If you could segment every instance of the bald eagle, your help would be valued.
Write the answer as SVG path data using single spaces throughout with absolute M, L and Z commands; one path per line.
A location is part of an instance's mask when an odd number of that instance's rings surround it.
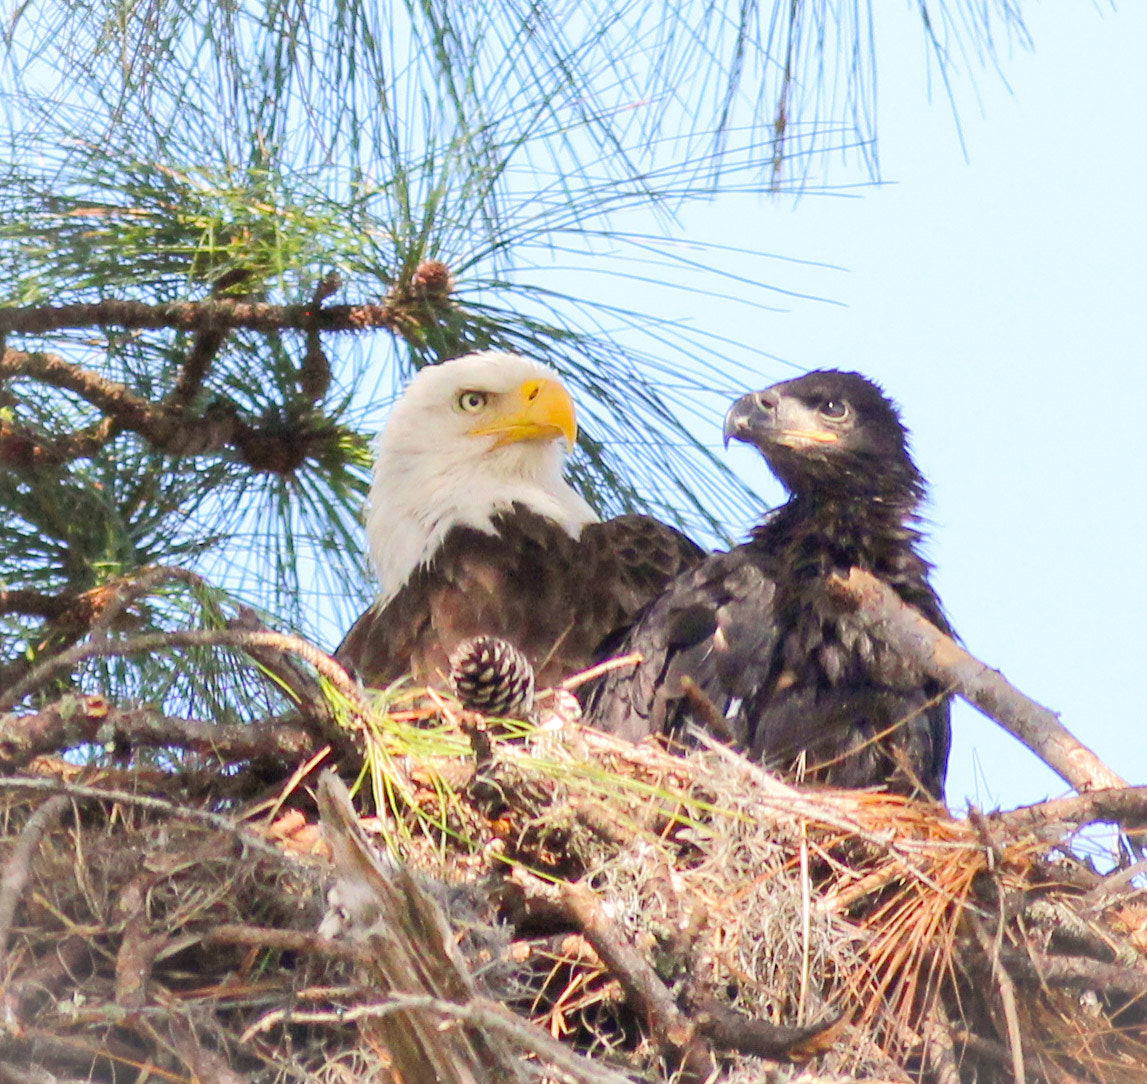
M 377 602 L 354 624 L 335 656 L 368 686 L 383 687 L 409 673 L 417 683 L 446 687 L 451 652 L 472 637 L 498 637 L 517 648 L 533 668 L 539 685 L 551 685 L 591 663 L 678 574 L 700 561 L 703 552 L 677 530 L 646 515 L 625 515 L 603 522 L 563 477 L 563 466 L 577 434 L 574 403 L 557 374 L 537 361 L 488 350 L 420 370 L 395 405 L 379 439 L 367 517 L 367 534 L 372 562 L 382 584 Z
M 627 635 L 622 650 L 641 652 L 645 660 L 635 669 L 614 671 L 592 694 L 588 721 L 635 740 L 649 733 L 681 731 L 689 721 L 717 729 L 769 767 L 845 787 L 883 786 L 896 791 L 942 798 L 949 744 L 949 704 L 945 689 L 916 673 L 856 617 L 833 606 L 824 589 L 828 576 L 857 566 L 876 575 L 940 629 L 951 632 L 918 547 L 917 509 L 926 487 L 912 459 L 896 408 L 876 385 L 859 374 L 829 370 L 814 372 L 738 399 L 726 415 L 724 437 L 753 445 L 789 492 L 789 501 L 766 516 L 747 543 L 711 557 L 678 578 Z

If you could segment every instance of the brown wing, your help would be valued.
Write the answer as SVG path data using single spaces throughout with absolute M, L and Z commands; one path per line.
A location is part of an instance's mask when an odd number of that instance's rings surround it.
M 678 530 L 650 516 L 630 514 L 585 526 L 579 541 L 579 556 L 586 570 L 586 591 L 580 604 L 578 623 L 585 632 L 587 651 L 582 666 L 611 653 L 646 609 L 663 594 L 678 575 L 698 565 L 705 556 L 704 551 Z
M 480 634 L 504 638 L 522 650 L 535 668 L 541 688 L 556 682 L 597 659 L 602 643 L 622 633 L 677 572 L 699 560 L 701 551 L 680 533 L 648 516 L 626 516 L 586 527 L 577 541 L 553 522 L 521 507 L 495 518 L 495 534 L 459 527 L 449 532 L 434 559 L 414 573 L 406 585 L 384 607 L 368 610 L 353 626 L 335 656 L 368 686 L 381 687 L 410 672 L 419 683 L 443 684 L 449 654 L 460 641 Z

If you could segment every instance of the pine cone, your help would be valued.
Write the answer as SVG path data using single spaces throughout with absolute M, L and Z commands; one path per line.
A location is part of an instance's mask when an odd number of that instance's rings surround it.
M 532 666 L 524 654 L 509 642 L 492 636 L 480 636 L 462 642 L 451 655 L 449 680 L 452 689 L 465 708 L 491 716 L 524 719 L 532 707 L 534 694 L 534 674 Z

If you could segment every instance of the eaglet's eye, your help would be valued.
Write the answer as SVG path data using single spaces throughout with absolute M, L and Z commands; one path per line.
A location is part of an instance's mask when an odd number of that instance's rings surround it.
M 845 401 L 836 399 L 828 399 L 819 408 L 820 412 L 824 417 L 835 420 L 840 420 L 846 417 L 849 411 L 848 405 Z
M 487 394 L 483 392 L 473 390 L 469 390 L 461 393 L 457 401 L 459 407 L 463 412 L 470 413 L 475 413 L 479 411 L 486 405 L 488 398 Z

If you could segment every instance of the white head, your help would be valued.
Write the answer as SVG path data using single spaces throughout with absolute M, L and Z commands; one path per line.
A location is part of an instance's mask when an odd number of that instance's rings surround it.
M 449 529 L 457 524 L 492 532 L 492 516 L 518 502 L 557 522 L 574 537 L 596 517 L 584 500 L 562 479 L 566 452 L 572 448 L 577 434 L 573 401 L 555 372 L 542 364 L 513 354 L 485 351 L 424 368 L 412 379 L 380 434 L 366 520 L 367 536 L 373 564 L 382 584 L 381 602 L 393 596 L 417 567 L 431 558 Z

